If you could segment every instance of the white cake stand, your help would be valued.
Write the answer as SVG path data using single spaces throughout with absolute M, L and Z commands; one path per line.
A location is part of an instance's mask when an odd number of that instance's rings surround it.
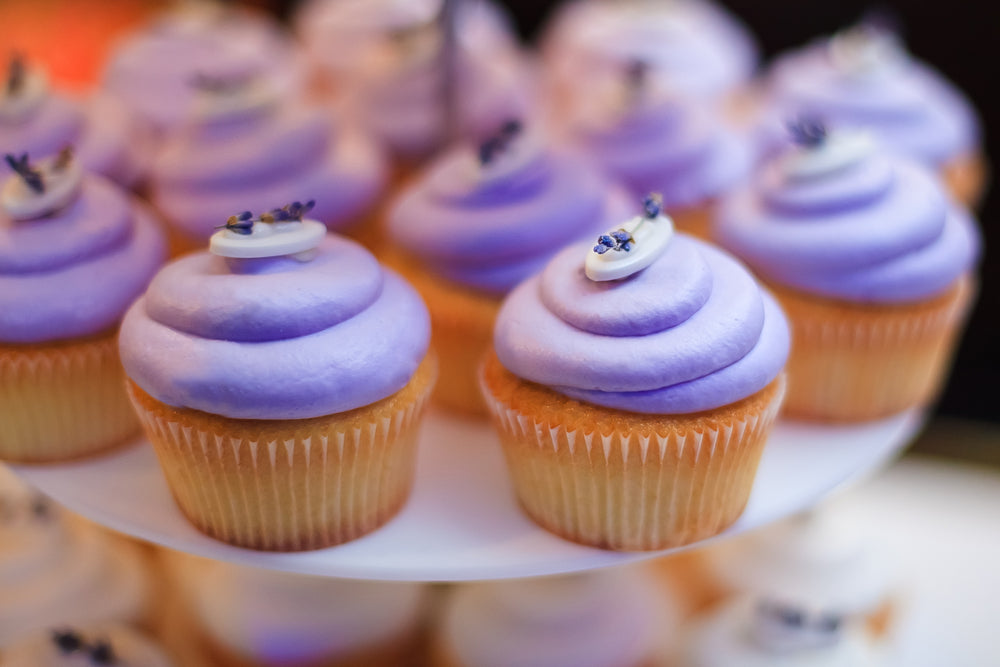
M 533 525 L 518 509 L 509 487 L 498 440 L 489 425 L 433 413 L 427 416 L 421 437 L 416 484 L 410 501 L 399 515 L 379 531 L 347 544 L 319 551 L 299 553 L 264 553 L 230 546 L 206 537 L 191 526 L 175 506 L 150 445 L 144 441 L 114 454 L 83 462 L 53 466 L 15 466 L 15 471 L 58 502 L 96 522 L 123 533 L 195 555 L 270 569 L 342 578 L 419 581 L 463 581 L 538 576 L 587 570 L 637 561 L 666 553 L 620 553 L 588 548 L 562 540 Z M 821 426 L 779 421 L 765 450 L 749 505 L 740 520 L 723 535 L 738 534 L 810 507 L 838 487 L 874 472 L 905 447 L 920 427 L 922 414 L 909 412 L 884 420 L 849 426 Z

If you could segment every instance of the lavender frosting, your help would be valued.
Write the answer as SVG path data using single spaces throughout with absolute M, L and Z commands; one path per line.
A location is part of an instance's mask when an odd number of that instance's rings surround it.
M 384 270 L 366 250 L 348 239 L 328 235 L 315 258 L 304 262 L 288 256 L 257 259 L 226 259 L 204 252 L 187 255 L 167 265 L 154 279 L 147 292 L 126 314 L 120 336 L 120 348 L 126 372 L 144 391 L 164 403 L 233 418 L 260 419 L 300 419 L 342 412 L 377 402 L 405 387 L 428 351 L 430 318 L 418 294 L 394 273 Z
M 630 61 L 641 60 L 649 64 L 665 83 L 685 95 L 707 101 L 715 101 L 746 83 L 754 72 L 758 58 L 756 45 L 748 30 L 739 21 L 715 4 L 702 0 L 679 0 L 668 2 L 602 2 L 595 0 L 583 0 L 567 4 L 554 19 L 543 43 L 549 72 L 555 79 L 576 86 L 603 71 L 616 71 Z
M 639 198 L 652 191 L 660 193 L 666 208 L 684 208 L 703 204 L 739 183 L 749 174 L 752 165 L 753 151 L 748 140 L 727 127 L 708 110 L 697 108 L 675 98 L 657 97 L 654 91 L 638 90 L 633 93 L 637 99 L 623 102 L 625 107 L 618 113 L 603 112 L 598 108 L 591 113 L 581 112 L 572 131 L 573 141 L 597 161 L 611 176 L 628 187 L 634 197 Z M 594 99 L 595 106 L 610 104 L 610 100 Z
M 100 174 L 126 187 L 131 187 L 138 181 L 144 170 L 144 151 L 147 143 L 141 132 L 135 131 L 123 107 L 112 100 L 99 96 L 86 101 L 50 92 L 36 109 L 24 119 L 0 120 L 0 154 L 8 153 L 19 154 L 27 152 L 35 159 L 52 156 L 68 145 L 73 146 L 76 157 L 87 170 Z M 0 177 L 9 173 L 5 165 L 0 168 Z
M 205 73 L 220 77 L 263 76 L 284 96 L 293 97 L 301 92 L 305 84 L 305 63 L 288 36 L 274 23 L 263 15 L 247 11 L 215 8 L 206 5 L 165 14 L 146 28 L 120 43 L 111 55 L 103 77 L 103 89 L 159 131 L 173 130 L 185 120 L 197 92 L 190 83 L 196 75 Z
M 373 205 L 387 178 L 384 158 L 373 142 L 353 129 L 335 127 L 324 109 L 287 105 L 277 109 L 260 109 L 247 119 L 194 122 L 181 132 L 155 157 L 151 174 L 151 199 L 171 225 L 192 241 L 205 242 L 221 219 L 243 210 L 268 210 L 275 202 L 317 199 L 312 216 L 334 229 L 349 228 Z
M 632 207 L 625 196 L 578 156 L 535 145 L 519 155 L 501 154 L 492 165 L 485 168 L 486 176 L 479 178 L 480 167 L 473 152 L 466 148 L 450 152 L 433 165 L 425 177 L 400 196 L 389 214 L 389 230 L 393 241 L 421 260 L 428 269 L 449 280 L 491 294 L 501 295 L 530 275 L 539 271 L 558 249 L 578 239 L 593 236 L 625 217 Z M 500 170 L 500 174 L 488 175 L 491 169 Z
M 902 52 L 897 55 L 898 61 L 883 64 L 878 72 L 860 76 L 839 66 L 831 53 L 831 41 L 823 40 L 779 58 L 772 67 L 768 83 L 769 98 L 762 133 L 766 150 L 779 146 L 785 120 L 804 114 L 816 116 L 830 124 L 845 127 L 865 127 L 874 131 L 882 143 L 901 154 L 935 166 L 977 149 L 980 140 L 978 120 L 971 104 L 966 97 L 935 70 Z
M 794 180 L 782 168 L 783 155 L 767 163 L 753 183 L 729 195 L 720 203 L 714 231 L 717 241 L 748 262 L 761 277 L 782 285 L 818 295 L 857 302 L 894 303 L 922 300 L 943 292 L 976 263 L 981 245 L 978 231 L 968 212 L 949 200 L 933 175 L 924 167 L 881 150 L 843 168 L 812 179 Z
M 0 341 L 8 343 L 37 343 L 63 340 L 102 333 L 114 327 L 134 299 L 141 293 L 165 257 L 165 244 L 152 216 L 145 207 L 100 177 L 87 176 L 76 202 L 47 218 L 17 222 L 9 220 L 0 209 Z
M 766 387 L 782 370 L 789 350 L 789 330 L 783 313 L 743 266 L 726 253 L 686 235 L 676 234 L 660 257 L 646 269 L 619 281 L 593 282 L 584 276 L 583 263 L 592 243 L 570 246 L 558 254 L 541 273 L 515 288 L 500 308 L 493 341 L 500 362 L 515 375 L 585 402 L 638 413 L 677 414 L 698 412 L 734 403 Z

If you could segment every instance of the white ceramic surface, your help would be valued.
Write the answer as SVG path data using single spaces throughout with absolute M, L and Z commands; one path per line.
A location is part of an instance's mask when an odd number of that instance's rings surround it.
M 256 552 L 226 545 L 200 534 L 183 517 L 174 504 L 150 446 L 145 442 L 101 458 L 67 465 L 14 468 L 19 474 L 61 503 L 91 519 L 123 533 L 200 556 L 271 569 L 345 578 L 421 581 L 460 581 L 536 576 L 587 570 L 641 560 L 663 553 L 616 553 L 575 545 L 541 530 L 521 514 L 512 496 L 497 439 L 489 425 L 431 413 L 426 420 L 420 444 L 417 478 L 412 498 L 402 512 L 382 529 L 351 543 L 319 551 L 289 554 Z M 910 412 L 885 420 L 860 425 L 831 427 L 780 421 L 767 446 L 749 504 L 742 518 L 724 536 L 742 532 L 810 507 L 839 486 L 874 472 L 909 442 L 922 422 L 921 414 Z

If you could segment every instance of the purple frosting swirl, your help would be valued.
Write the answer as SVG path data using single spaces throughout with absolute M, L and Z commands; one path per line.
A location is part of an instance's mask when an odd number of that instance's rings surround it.
M 151 177 L 151 200 L 171 224 L 192 241 L 206 242 L 222 219 L 243 210 L 268 210 L 276 202 L 317 200 L 311 215 L 334 229 L 349 228 L 373 205 L 386 180 L 385 161 L 375 145 L 365 137 L 352 130 L 336 131 L 324 109 L 296 107 L 276 111 L 262 110 L 255 116 L 240 120 L 193 124 L 167 144 L 154 160 Z
M 120 336 L 120 348 L 127 375 L 145 391 L 164 403 L 233 418 L 260 419 L 300 419 L 338 413 L 371 404 L 404 388 L 427 353 L 430 331 L 427 310 L 414 290 L 395 274 L 383 269 L 365 249 L 350 240 L 328 235 L 314 259 L 303 262 L 288 256 L 249 260 L 229 260 L 204 252 L 188 255 L 169 264 L 156 276 L 145 295 L 126 313 Z
M 494 341 L 499 361 L 514 374 L 585 402 L 633 412 L 660 414 L 696 413 L 734 403 L 766 387 L 782 370 L 789 350 L 789 330 L 782 311 L 741 264 L 722 251 L 686 235 L 676 234 L 662 255 L 651 266 L 623 280 L 596 283 L 585 276 L 582 265 L 591 244 L 574 245 L 557 254 L 541 274 L 519 285 L 505 301 L 497 318 Z
M 16 222 L 8 219 L 0 210 L 0 340 L 7 343 L 37 343 L 63 340 L 103 333 L 115 327 L 133 300 L 140 295 L 166 256 L 165 242 L 152 216 L 146 208 L 100 177 L 87 176 L 77 201 L 61 211 L 42 219 Z
M 100 174 L 126 187 L 131 187 L 138 181 L 144 170 L 144 157 L 147 141 L 132 125 L 123 107 L 112 100 L 98 96 L 86 102 L 68 96 L 50 93 L 35 111 L 25 118 L 14 121 L 0 119 L 0 154 L 11 153 L 15 154 L 28 153 L 34 161 L 54 155 L 67 145 L 72 146 L 77 159 L 88 171 Z M 0 169 L 0 178 L 10 173 L 4 164 Z
M 428 269 L 451 281 L 492 294 L 502 294 L 543 267 L 553 254 L 568 243 L 597 235 L 625 217 L 633 208 L 624 194 L 609 184 L 581 157 L 542 148 L 524 159 L 501 154 L 481 181 L 477 176 L 478 166 L 472 152 L 463 148 L 452 152 L 433 165 L 425 177 L 400 196 L 389 214 L 389 230 L 394 241 L 424 262 Z M 488 172 L 494 167 L 507 170 L 491 178 Z M 503 165 L 507 159 L 521 160 L 515 165 Z
M 831 57 L 829 40 L 823 40 L 779 58 L 770 71 L 766 119 L 761 131 L 766 150 L 771 151 L 780 146 L 784 121 L 803 115 L 816 116 L 838 127 L 863 127 L 871 129 L 886 147 L 911 158 L 936 166 L 978 148 L 979 128 L 974 109 L 965 96 L 929 66 L 909 57 L 887 66 L 889 70 L 882 75 L 860 76 L 843 71 Z
M 305 86 L 305 60 L 277 24 L 261 14 L 240 10 L 219 10 L 202 8 L 165 14 L 156 22 L 122 42 L 111 55 L 103 77 L 103 89 L 158 131 L 173 130 L 185 122 L 198 90 L 190 84 L 197 74 L 208 74 L 224 78 L 254 75 L 263 77 L 284 97 L 296 97 Z
M 706 110 L 700 110 L 675 100 L 668 100 L 640 102 L 610 122 L 588 123 L 584 121 L 578 124 L 574 133 L 575 143 L 591 156 L 613 177 L 627 186 L 637 199 L 651 192 L 659 192 L 667 208 L 696 206 L 704 204 L 744 179 L 750 172 L 753 155 L 750 144 L 746 139 L 726 128 Z
M 948 199 L 939 183 L 925 167 L 883 152 L 874 152 L 862 160 L 825 175 L 796 181 L 783 172 L 781 157 L 768 163 L 754 183 L 727 196 L 720 204 L 714 230 L 717 241 L 748 262 L 759 275 L 775 283 L 827 297 L 859 302 L 890 303 L 917 301 L 939 294 L 976 263 L 981 245 L 977 229 L 969 214 Z

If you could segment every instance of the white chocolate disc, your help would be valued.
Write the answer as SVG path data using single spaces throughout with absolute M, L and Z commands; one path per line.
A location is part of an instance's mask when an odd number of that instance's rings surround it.
M 326 234 L 326 227 L 320 221 L 308 220 L 273 223 L 255 222 L 250 234 L 242 234 L 223 228 L 212 235 L 210 242 L 210 252 L 223 257 L 245 259 L 273 257 L 306 253 L 317 248 Z
M 19 123 L 31 115 L 44 101 L 47 97 L 49 88 L 47 75 L 44 70 L 37 68 L 28 68 L 25 72 L 23 84 L 15 94 L 11 94 L 5 91 L 0 97 L 0 123 Z
M 817 146 L 807 146 L 799 147 L 784 157 L 781 167 L 785 176 L 792 181 L 805 181 L 825 176 L 845 169 L 866 160 L 875 151 L 875 144 L 871 134 L 863 130 L 839 129 L 829 133 L 823 142 Z
M 35 191 L 17 174 L 10 175 L 0 191 L 0 208 L 11 219 L 21 221 L 42 218 L 68 206 L 74 202 L 79 194 L 83 178 L 83 170 L 75 159 L 70 161 L 65 167 L 59 170 L 53 170 L 52 165 L 56 157 L 39 163 L 38 168 L 42 175 L 45 190 L 40 193 Z
M 630 250 L 626 251 L 610 249 L 602 255 L 589 250 L 585 263 L 585 272 L 588 278 L 597 282 L 620 279 L 634 274 L 651 265 L 665 250 L 674 234 L 673 221 L 667 216 L 662 214 L 654 218 L 636 217 L 619 227 L 633 236 Z M 608 232 L 609 235 L 620 228 Z
M 905 51 L 898 37 L 891 32 L 871 29 L 861 26 L 838 33 L 830 39 L 828 46 L 830 60 L 836 69 L 849 76 L 864 80 L 879 79 L 896 70 L 905 60 Z
M 280 101 L 277 89 L 267 77 L 255 76 L 252 80 L 229 91 L 216 91 L 199 90 L 193 101 L 192 115 L 196 123 L 205 124 L 227 123 L 248 119 L 269 113 L 278 107 Z

